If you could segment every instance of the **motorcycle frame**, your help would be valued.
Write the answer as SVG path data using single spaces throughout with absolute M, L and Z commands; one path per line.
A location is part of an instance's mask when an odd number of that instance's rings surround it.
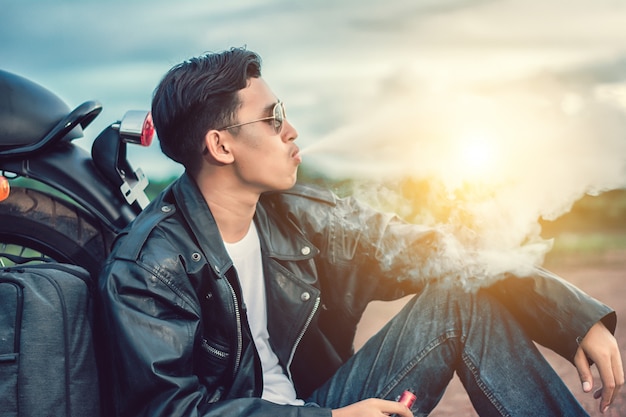
M 93 100 L 82 104 L 61 121 L 40 141 L 29 145 L 0 152 L 0 173 L 7 172 L 27 178 L 33 179 L 49 186 L 70 198 L 96 217 L 105 225 L 117 234 L 135 218 L 148 203 L 148 199 L 144 192 L 148 182 L 141 170 L 131 172 L 130 166 L 126 160 L 126 144 L 118 133 L 120 124 L 114 124 L 105 129 L 96 139 L 92 147 L 92 156 L 85 150 L 64 139 L 73 129 L 87 126 L 101 111 L 101 105 Z

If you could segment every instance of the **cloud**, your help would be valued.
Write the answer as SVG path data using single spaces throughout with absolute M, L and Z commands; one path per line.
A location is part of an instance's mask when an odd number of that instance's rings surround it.
M 626 30 L 624 6 L 611 0 L 551 0 L 512 0 L 508 1 L 434 0 L 411 2 L 403 0 L 359 0 L 295 2 L 287 0 L 234 0 L 226 2 L 142 0 L 138 1 L 28 1 L 9 0 L 4 2 L 0 22 L 0 65 L 41 83 L 76 105 L 85 97 L 102 99 L 111 111 L 147 103 L 158 80 L 174 63 L 205 52 L 246 45 L 264 57 L 264 74 L 277 94 L 289 104 L 290 116 L 300 128 L 302 143 L 309 142 L 376 107 L 380 92 L 395 83 L 397 88 L 403 88 L 403 80 L 430 90 L 450 88 L 457 84 L 515 82 L 545 71 L 567 75 L 579 71 L 594 80 L 619 78 L 620 60 L 626 50 Z

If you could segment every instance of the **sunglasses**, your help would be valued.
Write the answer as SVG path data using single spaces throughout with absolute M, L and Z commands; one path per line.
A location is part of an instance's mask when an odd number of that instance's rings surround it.
M 243 123 L 239 123 L 218 129 L 216 130 L 225 130 L 262 121 L 273 120 L 272 126 L 276 135 L 280 134 L 282 130 L 286 116 L 284 104 L 279 100 L 274 106 L 272 112 L 272 116 L 259 119 Z

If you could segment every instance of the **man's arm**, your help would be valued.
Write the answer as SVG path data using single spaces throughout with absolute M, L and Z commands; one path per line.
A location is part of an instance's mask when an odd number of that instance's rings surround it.
M 535 273 L 524 277 L 510 276 L 496 282 L 487 289 L 505 306 L 511 311 L 519 323 L 534 341 L 553 350 L 560 355 L 572 362 L 579 347 L 579 343 L 595 323 L 602 322 L 610 333 L 614 333 L 616 326 L 616 315 L 612 309 L 556 275 L 541 268 L 536 268 Z

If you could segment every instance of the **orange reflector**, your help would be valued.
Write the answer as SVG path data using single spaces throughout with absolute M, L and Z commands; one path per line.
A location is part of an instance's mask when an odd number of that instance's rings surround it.
M 10 193 L 10 187 L 8 179 L 2 176 L 0 176 L 0 201 L 7 199 Z

